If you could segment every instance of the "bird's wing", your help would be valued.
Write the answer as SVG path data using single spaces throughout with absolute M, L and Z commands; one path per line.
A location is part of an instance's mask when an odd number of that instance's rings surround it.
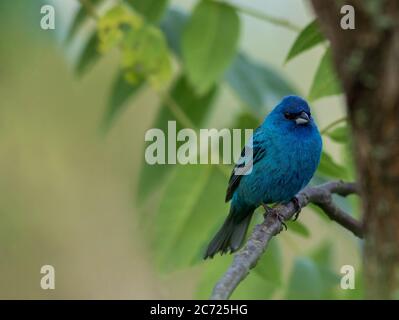
M 241 152 L 241 156 L 234 168 L 232 172 L 230 177 L 226 194 L 225 201 L 228 202 L 232 197 L 234 192 L 237 188 L 241 180 L 242 176 L 246 174 L 260 159 L 262 159 L 265 154 L 266 150 L 262 145 L 259 136 L 259 130 L 256 130 L 252 140 L 252 144 L 246 145 Z M 248 159 L 248 155 L 251 155 L 252 152 L 252 161 Z M 239 174 L 235 173 L 239 172 Z

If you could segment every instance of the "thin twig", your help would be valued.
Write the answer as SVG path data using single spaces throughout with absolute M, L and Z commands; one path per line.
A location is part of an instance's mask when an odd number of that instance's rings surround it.
M 160 97 L 161 99 L 169 110 L 180 123 L 184 126 L 188 128 L 192 128 L 193 130 L 198 131 L 199 130 L 178 104 L 169 94 L 170 93 L 164 92 L 166 93 L 160 93 Z
M 167 93 L 160 93 L 160 98 L 165 105 L 177 120 L 185 127 L 190 128 L 198 132 L 201 130 L 194 124 L 174 98 Z M 230 169 L 225 166 L 221 164 L 216 164 L 215 167 L 224 175 L 228 178 L 229 178 L 231 173 Z
M 231 265 L 220 280 L 215 286 L 211 298 L 212 300 L 228 299 L 242 280 L 246 277 L 251 269 L 255 267 L 258 261 L 267 247 L 272 237 L 279 233 L 282 229 L 282 222 L 291 219 L 296 211 L 295 205 L 291 202 L 285 205 L 281 205 L 276 207 L 269 212 L 262 223 L 255 226 L 254 230 L 243 249 L 236 253 Z M 363 238 L 363 228 L 361 223 L 339 208 L 332 202 L 332 194 L 337 194 L 342 196 L 346 196 L 350 194 L 357 193 L 357 186 L 353 183 L 347 183 L 340 181 L 335 181 L 326 183 L 316 187 L 307 187 L 296 196 L 298 200 L 298 205 L 302 208 L 312 202 L 321 207 L 330 218 L 338 223 L 342 226 L 355 234 L 359 238 Z
M 337 125 L 345 121 L 347 121 L 347 117 L 346 116 L 341 118 L 340 118 L 334 121 L 329 124 L 319 132 L 321 133 L 319 134 L 323 135 L 325 134 L 331 129 Z
M 242 13 L 253 17 L 273 24 L 287 29 L 293 31 L 298 32 L 302 30 L 302 28 L 292 23 L 288 20 L 270 15 L 268 14 L 255 9 L 250 8 L 239 5 L 230 1 L 219 1 L 230 5 L 231 6 L 235 8 Z

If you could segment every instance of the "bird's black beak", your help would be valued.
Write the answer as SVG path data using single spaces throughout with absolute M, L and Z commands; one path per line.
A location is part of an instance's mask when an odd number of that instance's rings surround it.
M 300 125 L 304 125 L 308 123 L 310 120 L 309 115 L 305 112 L 301 112 L 297 118 L 295 120 L 296 124 Z

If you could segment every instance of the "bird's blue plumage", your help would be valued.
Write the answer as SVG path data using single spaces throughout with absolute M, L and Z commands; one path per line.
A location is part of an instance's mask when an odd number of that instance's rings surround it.
M 205 257 L 211 257 L 218 252 L 236 251 L 241 245 L 254 210 L 262 204 L 289 202 L 302 189 L 309 183 L 319 163 L 322 147 L 322 139 L 305 100 L 297 96 L 286 96 L 265 119 L 261 126 L 256 129 L 253 136 L 252 142 L 249 146 L 253 151 L 253 160 L 252 171 L 246 175 L 237 175 L 233 172 L 229 182 L 226 199 L 231 201 L 230 213 L 221 229 L 210 243 Z

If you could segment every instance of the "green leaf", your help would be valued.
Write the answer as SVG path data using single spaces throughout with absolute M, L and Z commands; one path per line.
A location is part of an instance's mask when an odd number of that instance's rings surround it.
M 300 257 L 295 260 L 294 266 L 289 278 L 288 286 L 286 295 L 286 299 L 320 299 L 322 295 L 323 285 L 321 276 L 317 266 L 310 258 Z
M 277 286 L 281 285 L 282 281 L 282 259 L 281 248 L 277 239 L 274 238 L 269 244 L 266 251 L 264 253 L 254 269 L 252 271 L 262 278 L 264 282 L 268 282 Z
M 243 112 L 239 114 L 235 120 L 233 126 L 232 124 L 232 128 L 245 130 L 243 129 L 253 129 L 257 128 L 260 124 L 260 120 L 257 118 L 251 113 L 245 112 Z
M 333 249 L 331 243 L 325 242 L 312 253 L 311 252 L 310 257 L 301 257 L 296 260 L 292 271 L 290 275 L 286 296 L 289 299 L 336 299 L 336 289 L 339 283 L 339 276 L 334 272 L 333 265 Z
M 220 279 L 231 263 L 232 257 L 231 255 L 226 255 L 222 256 L 218 256 L 211 260 L 205 260 L 202 266 L 202 270 L 201 276 L 195 291 L 194 299 L 209 299 L 211 295 L 213 289 L 218 280 Z
M 306 238 L 307 238 L 310 236 L 310 232 L 308 228 L 302 223 L 298 221 L 288 221 L 287 224 L 288 229 Z
M 141 88 L 141 84 L 133 85 L 127 82 L 122 72 L 118 72 L 118 74 L 113 84 L 107 106 L 107 110 L 105 114 L 102 127 L 105 132 L 108 130 L 112 122 L 121 111 L 126 106 L 126 102 L 130 97 L 136 93 L 139 88 Z
M 277 104 L 281 99 L 284 96 L 296 93 L 297 90 L 280 74 L 267 65 L 261 64 L 249 58 L 246 54 L 240 53 L 236 57 L 232 64 L 225 74 L 225 79 L 234 92 L 241 100 L 244 103 L 251 108 L 255 115 L 264 117 L 265 113 Z
M 78 10 L 72 22 L 66 38 L 66 40 L 67 42 L 71 40 L 75 35 L 82 24 L 84 24 L 84 22 L 87 18 L 87 12 L 84 7 L 81 6 Z
M 347 137 L 347 141 L 342 146 L 343 161 L 347 170 L 348 174 L 348 180 L 353 181 L 353 180 L 357 180 L 356 173 L 356 167 L 353 150 L 354 150 L 353 145 L 353 140 L 351 135 L 349 132 L 349 127 L 347 127 L 347 132 L 348 130 Z
M 202 0 L 195 8 L 192 15 L 185 28 L 182 41 L 182 50 L 185 67 L 188 78 L 195 88 L 198 94 L 204 94 L 222 77 L 225 70 L 233 60 L 237 48 L 239 33 L 239 18 L 237 13 L 233 7 L 227 4 L 208 0 Z
M 325 40 L 324 35 L 320 32 L 318 24 L 316 20 L 314 20 L 303 29 L 299 34 L 291 48 L 286 58 L 285 62 L 287 62 L 296 56 L 312 48 Z
M 313 80 L 308 98 L 309 101 L 314 101 L 320 98 L 333 95 L 340 94 L 342 91 L 341 87 L 332 64 L 332 57 L 330 48 L 328 48 L 322 58 L 319 65 Z
M 345 179 L 347 176 L 346 169 L 342 166 L 336 163 L 330 155 L 324 151 L 323 150 L 321 157 L 319 166 L 317 172 L 322 175 L 325 176 L 333 178 L 338 178 Z
M 335 142 L 344 144 L 348 142 L 349 136 L 348 132 L 348 128 L 345 124 L 345 126 L 341 126 L 334 129 L 328 132 L 327 135 L 330 138 Z
M 131 83 L 136 85 L 146 80 L 152 86 L 158 89 L 164 87 L 168 83 L 172 76 L 172 66 L 166 41 L 161 31 L 156 27 L 143 21 L 142 17 L 123 5 L 119 5 L 112 8 L 105 14 L 101 17 L 98 23 L 98 30 L 100 42 L 100 48 L 102 52 L 106 52 L 115 47 L 119 48 L 122 54 L 122 67 L 124 70 L 126 79 Z
M 322 294 L 320 298 L 325 299 L 331 299 L 335 298 L 335 290 L 339 283 L 340 279 L 338 275 L 334 270 L 333 261 L 333 247 L 330 242 L 325 242 L 316 249 L 311 255 L 312 260 L 316 263 L 322 280 Z
M 171 97 L 191 121 L 195 125 L 198 127 L 203 123 L 211 108 L 212 103 L 217 91 L 215 87 L 202 97 L 197 97 L 185 77 L 178 79 L 171 92 Z M 173 165 L 149 165 L 144 162 L 140 173 L 137 198 L 141 204 L 146 200 L 148 196 L 162 184 Z M 166 105 L 162 105 L 153 127 L 161 129 L 166 133 L 168 121 L 176 121 L 176 129 L 177 131 L 183 128 L 183 126 L 174 116 Z M 146 147 L 149 146 L 147 142 Z
M 80 6 L 75 15 L 72 22 L 67 35 L 66 40 L 67 42 L 71 40 L 76 34 L 81 26 L 89 19 L 93 19 L 92 17 L 88 16 L 87 11 L 87 10 L 84 6 Z M 97 6 L 102 2 L 105 0 L 91 0 L 92 4 L 92 5 Z
M 163 195 L 157 217 L 155 240 L 153 243 L 156 254 L 157 263 L 163 271 L 169 271 L 195 263 L 201 260 L 206 245 L 211 238 L 216 225 L 220 224 L 228 211 L 227 204 L 224 203 L 224 197 L 226 178 L 220 171 L 213 167 L 204 165 L 200 166 L 181 165 L 176 167 Z
M 133 30 L 127 34 L 126 42 L 122 46 L 122 51 L 123 55 L 122 60 L 122 65 L 126 71 L 126 75 L 132 83 L 137 83 L 144 79 L 146 79 L 149 84 L 158 89 L 159 88 L 167 86 L 166 85 L 172 77 L 172 66 L 166 42 L 161 31 L 154 27 L 147 25 L 139 31 Z
M 77 61 L 75 67 L 75 71 L 78 76 L 82 76 L 94 62 L 98 60 L 101 55 L 99 51 L 98 50 L 99 43 L 99 39 L 96 32 L 94 31 L 89 37 L 77 59 Z
M 232 63 L 225 73 L 224 79 L 234 91 L 241 101 L 247 105 L 252 109 L 255 116 L 264 116 L 264 114 L 280 101 L 282 96 L 298 93 L 297 91 L 288 81 L 285 77 L 269 66 L 260 63 L 252 59 L 243 53 L 237 54 Z M 169 9 L 161 23 L 161 27 L 166 37 L 169 46 L 178 58 L 181 56 L 180 41 L 181 33 L 188 19 L 186 14 L 179 10 L 173 9 Z
M 123 5 L 118 5 L 109 9 L 106 13 L 102 15 L 98 21 L 98 31 L 100 42 L 100 50 L 105 53 L 116 47 L 121 47 L 122 43 L 126 41 L 126 34 L 134 30 L 138 32 L 145 26 L 145 23 L 140 15 Z
M 167 6 L 168 2 L 168 0 L 125 0 L 126 2 L 138 12 L 144 16 L 149 22 L 157 22 L 162 16 Z
M 332 246 L 330 242 L 325 242 L 312 253 L 311 256 L 313 260 L 319 267 L 323 267 L 326 268 L 330 267 L 333 262 L 332 255 L 332 250 L 333 250 Z
M 167 12 L 161 22 L 160 25 L 161 30 L 163 31 L 167 41 L 169 47 L 174 53 L 178 58 L 181 58 L 181 45 L 180 40 L 182 36 L 182 33 L 188 19 L 188 15 L 180 10 L 174 8 L 170 8 Z

